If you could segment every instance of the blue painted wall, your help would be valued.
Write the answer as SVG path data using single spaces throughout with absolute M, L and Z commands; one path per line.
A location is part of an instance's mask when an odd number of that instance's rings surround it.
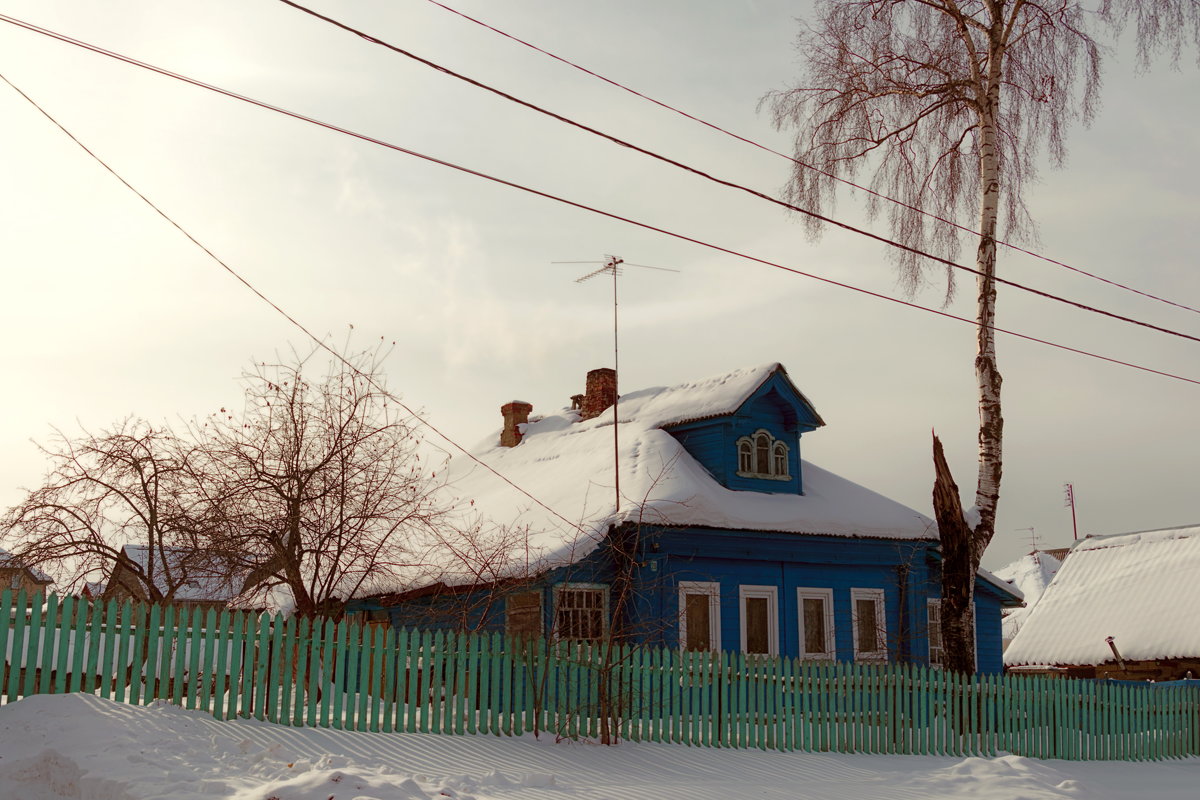
M 663 429 L 676 437 L 693 458 L 706 468 L 720 484 L 730 489 L 774 493 L 803 493 L 800 457 L 800 435 L 823 424 L 816 412 L 795 389 L 783 373 L 775 372 L 757 389 L 734 414 L 668 426 Z M 788 445 L 788 480 L 753 478 L 738 475 L 737 443 L 740 438 L 765 430 L 775 439 Z

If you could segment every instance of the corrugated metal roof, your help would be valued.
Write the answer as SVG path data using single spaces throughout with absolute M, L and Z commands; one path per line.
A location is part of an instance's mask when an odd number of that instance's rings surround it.
M 1200 629 L 1195 616 L 1200 604 L 1200 525 L 1085 539 L 1076 545 L 1034 607 L 1004 656 L 1006 665 L 1093 665 L 1116 660 L 1105 639 L 1111 635 L 1123 658 L 1130 661 L 1200 656 Z

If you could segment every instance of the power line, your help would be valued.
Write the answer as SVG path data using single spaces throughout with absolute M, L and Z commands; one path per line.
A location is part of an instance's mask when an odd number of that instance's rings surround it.
M 786 154 L 652 97 L 502 30 L 436 0 L 427 0 L 432 4 L 597 79 L 669 111 L 756 148 L 785 159 L 798 166 L 818 173 L 833 180 L 975 236 L 982 235 L 974 229 L 871 189 Z M 1199 314 L 1200 309 L 1129 286 L 1008 242 L 996 239 L 996 244 L 1144 297 Z
M 386 148 L 527 193 L 716 251 L 907 307 L 977 326 L 975 320 L 838 281 L 754 256 L 581 203 L 504 179 L 325 122 L 191 78 L 7 16 L 0 13 L 0 19 L 65 42 L 229 97 Z M 1032 342 L 1169 378 L 1200 385 L 1199 380 L 1129 362 L 995 326 L 987 326 L 992 330 Z
M 779 199 L 744 185 L 717 177 L 709 173 L 551 111 L 445 67 L 304 6 L 292 0 L 278 1 L 368 41 L 416 61 L 435 70 L 556 120 L 728 188 L 736 189 L 773 204 L 802 214 L 904 251 L 977 276 L 984 276 L 981 271 L 840 221 Z M 994 275 L 990 278 L 998 283 L 1086 311 L 1131 324 L 1200 343 L 1200 336 L 1195 336 L 1104 310 Z
M 571 521 L 483 461 L 431 423 L 376 381 L 373 375 L 364 372 L 321 339 L 316 336 L 191 234 L 163 210 L 127 181 L 99 156 L 85 145 L 56 119 L 1 73 L 0 78 L 32 105 L 107 171 L 245 287 L 299 330 L 319 347 L 327 352 L 394 402 L 408 414 L 453 447 L 566 524 L 570 528 L 586 534 L 579 525 Z

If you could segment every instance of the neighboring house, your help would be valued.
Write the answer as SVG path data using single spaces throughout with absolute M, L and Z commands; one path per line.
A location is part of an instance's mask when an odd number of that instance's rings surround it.
M 1200 525 L 1088 538 L 1076 543 L 1003 656 L 1008 669 L 1027 672 L 1065 673 L 1072 676 L 1145 680 L 1167 680 L 1200 676 L 1200 629 L 1195 614 L 1200 605 Z
M 140 576 L 149 575 L 156 589 L 173 604 L 186 607 L 223 608 L 241 589 L 244 576 L 240 573 L 233 574 L 222 564 L 214 562 L 205 554 L 189 548 L 172 547 L 152 548 L 157 557 L 150 559 L 152 549 L 145 546 L 125 545 L 103 588 L 102 599 L 121 599 L 148 600 L 145 582 Z
M 53 580 L 50 576 L 38 568 L 26 566 L 10 553 L 4 549 L 0 549 L 0 592 L 11 589 L 14 593 L 24 590 L 27 596 L 46 593 Z
M 534 419 L 531 405 L 517 400 L 501 407 L 504 424 L 497 441 L 451 463 L 448 481 L 455 491 L 492 520 L 514 520 L 529 531 L 504 571 L 488 565 L 497 579 L 481 582 L 478 561 L 458 566 L 442 552 L 443 578 L 409 591 L 355 601 L 350 610 L 400 626 L 442 625 L 594 641 L 618 632 L 635 641 L 698 650 L 727 650 L 828 660 L 940 662 L 941 650 L 936 630 L 940 578 L 936 526 L 929 517 L 801 459 L 801 439 L 825 423 L 779 364 L 767 364 L 677 386 L 628 392 L 617 403 L 618 441 L 614 443 L 615 374 L 609 368 L 588 372 L 586 394 L 573 396 L 573 407 Z M 1011 586 L 982 572 L 976 588 L 979 670 L 992 673 L 1001 670 L 1001 608 L 1021 602 Z M 613 487 L 614 452 L 619 452 L 620 502 Z
M 1050 550 L 1035 550 L 1000 569 L 994 572 L 995 577 L 1013 584 L 1023 596 L 1025 601 L 1025 607 L 1005 609 L 1002 621 L 1003 646 L 1007 647 L 1024 623 L 1033 607 L 1060 568 L 1069 548 L 1059 548 Z

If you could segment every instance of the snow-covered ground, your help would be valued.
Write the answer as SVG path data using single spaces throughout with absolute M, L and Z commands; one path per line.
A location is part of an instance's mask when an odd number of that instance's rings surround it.
M 149 707 L 124 705 L 81 694 L 35 696 L 0 708 L 0 797 L 4 800 L 133 800 L 142 798 L 276 800 L 532 800 L 789 798 L 799 800 L 934 799 L 1021 800 L 1078 799 L 1194 800 L 1200 793 L 1200 759 L 1140 764 L 1040 761 L 1011 756 L 992 759 L 830 755 L 716 750 L 657 744 L 623 744 L 618 746 L 473 736 L 353 733 L 283 727 L 252 721 L 219 722 L 205 714 L 160 703 Z

